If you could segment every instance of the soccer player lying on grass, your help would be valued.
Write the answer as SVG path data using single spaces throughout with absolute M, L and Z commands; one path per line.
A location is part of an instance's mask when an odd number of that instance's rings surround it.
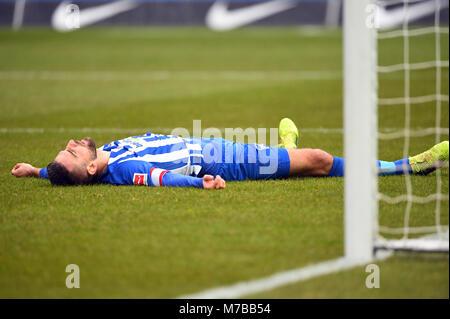
M 97 183 L 105 183 L 125 185 L 133 185 L 195 187 L 207 189 L 224 189 L 227 181 L 287 178 L 293 176 L 344 176 L 344 159 L 318 149 L 298 149 L 298 129 L 290 119 L 282 119 L 279 130 L 281 142 L 278 148 L 264 145 L 237 143 L 220 138 L 205 139 L 199 138 L 185 138 L 148 133 L 144 135 L 131 137 L 109 143 L 97 149 L 92 138 L 87 137 L 80 141 L 70 140 L 67 145 L 46 168 L 36 168 L 29 164 L 21 163 L 15 165 L 11 173 L 17 177 L 33 177 L 48 178 L 53 185 L 81 185 Z M 379 175 L 416 174 L 428 174 L 449 160 L 449 142 L 445 141 L 416 156 L 392 162 L 378 161 Z

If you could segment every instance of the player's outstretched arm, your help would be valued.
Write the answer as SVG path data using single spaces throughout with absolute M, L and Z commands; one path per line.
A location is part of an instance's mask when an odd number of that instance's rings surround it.
M 37 168 L 27 163 L 19 163 L 15 165 L 11 171 L 11 174 L 19 178 L 20 177 L 35 177 L 39 178 L 40 176 L 40 168 Z
M 160 169 L 151 170 L 151 172 L 152 184 L 156 186 L 183 187 L 196 187 L 206 189 L 222 189 L 226 187 L 226 181 L 218 175 L 215 177 L 211 175 L 204 175 L 203 178 L 199 178 L 191 176 L 187 176 L 175 173 L 169 172 Z M 156 180 L 160 180 L 160 183 L 154 181 Z
M 162 186 L 167 187 L 193 187 L 207 189 L 218 189 L 225 188 L 225 181 L 219 176 L 214 177 L 210 175 L 205 175 L 201 177 L 190 176 L 173 172 L 153 166 L 149 163 L 144 161 L 137 160 L 135 161 L 125 161 L 117 165 L 114 169 L 114 174 L 110 174 L 101 182 L 122 185 L 145 185 L 154 187 L 158 187 Z

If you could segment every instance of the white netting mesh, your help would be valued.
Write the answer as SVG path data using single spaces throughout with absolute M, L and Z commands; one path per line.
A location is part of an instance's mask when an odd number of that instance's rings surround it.
M 441 16 L 448 6 L 448 1 L 438 0 L 419 1 L 415 0 L 392 1 L 377 1 L 380 12 L 380 23 L 377 37 L 379 45 L 382 41 L 393 41 L 397 40 L 403 42 L 402 63 L 396 63 L 378 66 L 379 81 L 382 82 L 382 76 L 401 74 L 403 78 L 403 96 L 382 97 L 378 99 L 378 106 L 380 110 L 384 108 L 404 106 L 404 128 L 394 132 L 384 133 L 378 132 L 379 141 L 386 141 L 403 138 L 403 158 L 411 157 L 411 138 L 415 137 L 434 136 L 435 144 L 448 139 L 449 127 L 442 127 L 442 107 L 448 107 L 449 99 L 448 91 L 442 90 L 443 78 L 448 83 L 448 70 L 449 66 L 448 55 L 444 56 L 441 52 L 443 48 L 448 50 L 448 38 L 449 30 L 448 25 L 441 25 Z M 448 191 L 444 192 L 442 188 L 442 181 L 441 170 L 437 169 L 436 174 L 436 192 L 423 196 L 414 195 L 413 185 L 410 174 L 405 174 L 406 193 L 398 196 L 391 196 L 382 193 L 378 193 L 378 200 L 389 205 L 405 204 L 403 227 L 384 226 L 380 220 L 377 231 L 378 237 L 375 246 L 396 249 L 449 251 L 448 225 L 443 225 L 441 219 L 441 202 L 449 200 Z M 435 92 L 431 94 L 422 94 L 420 89 L 416 91 L 412 90 L 411 72 L 435 70 Z M 412 50 L 418 50 L 410 46 L 410 40 L 416 37 L 434 37 L 434 58 L 427 60 L 417 60 L 417 53 L 414 60 L 411 60 Z M 413 205 L 427 204 L 435 201 L 434 214 L 434 220 L 432 224 L 423 226 L 411 225 L 412 209 Z M 411 125 L 411 120 L 416 106 L 435 104 L 429 111 L 435 113 L 435 122 L 433 127 L 416 127 Z M 434 18 L 434 26 L 416 24 L 415 22 L 431 14 Z M 417 238 L 417 234 L 427 234 L 434 233 L 434 235 L 425 237 Z M 383 214 L 381 206 L 379 213 Z

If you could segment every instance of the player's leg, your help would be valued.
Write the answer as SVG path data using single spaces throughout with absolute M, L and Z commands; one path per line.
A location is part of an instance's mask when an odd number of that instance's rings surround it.
M 289 155 L 290 165 L 289 176 L 328 176 L 333 166 L 334 157 L 328 153 L 322 150 L 318 149 L 308 149 L 286 149 Z
M 317 149 L 286 149 L 289 155 L 290 165 L 289 176 L 344 176 L 344 159 L 339 157 L 330 155 L 324 151 Z M 434 146 L 430 149 L 418 155 L 392 162 L 384 161 L 378 161 L 379 175 L 397 175 L 406 173 L 423 175 L 429 173 L 449 162 L 449 141 L 444 141 Z
M 293 121 L 288 118 L 284 118 L 280 121 L 279 128 L 280 143 L 278 147 L 287 149 L 290 163 L 289 176 L 329 176 L 330 171 L 333 171 L 333 163 L 338 166 L 337 172 L 339 170 L 339 166 L 342 166 L 342 172 L 343 170 L 343 160 L 339 161 L 339 159 L 335 161 L 333 156 L 322 150 L 318 149 L 297 149 L 299 145 L 299 130 Z M 332 175 L 336 177 L 340 175 Z

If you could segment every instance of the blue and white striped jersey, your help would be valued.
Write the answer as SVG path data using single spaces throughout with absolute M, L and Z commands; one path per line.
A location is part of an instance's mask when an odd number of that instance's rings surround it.
M 184 139 L 177 136 L 148 133 L 144 135 L 135 136 L 112 142 L 101 147 L 102 150 L 111 152 L 107 168 L 100 178 L 99 182 L 103 183 L 120 184 L 124 185 L 139 184 L 154 186 L 199 186 L 198 178 L 194 179 L 196 184 L 191 185 L 190 183 L 184 184 L 181 180 L 193 182 L 191 178 L 181 178 L 178 175 L 177 185 L 170 185 L 176 175 L 168 176 L 162 180 L 167 172 L 188 176 L 196 177 L 200 172 L 201 168 L 200 164 L 202 156 L 202 149 L 200 144 L 195 144 L 192 139 Z

